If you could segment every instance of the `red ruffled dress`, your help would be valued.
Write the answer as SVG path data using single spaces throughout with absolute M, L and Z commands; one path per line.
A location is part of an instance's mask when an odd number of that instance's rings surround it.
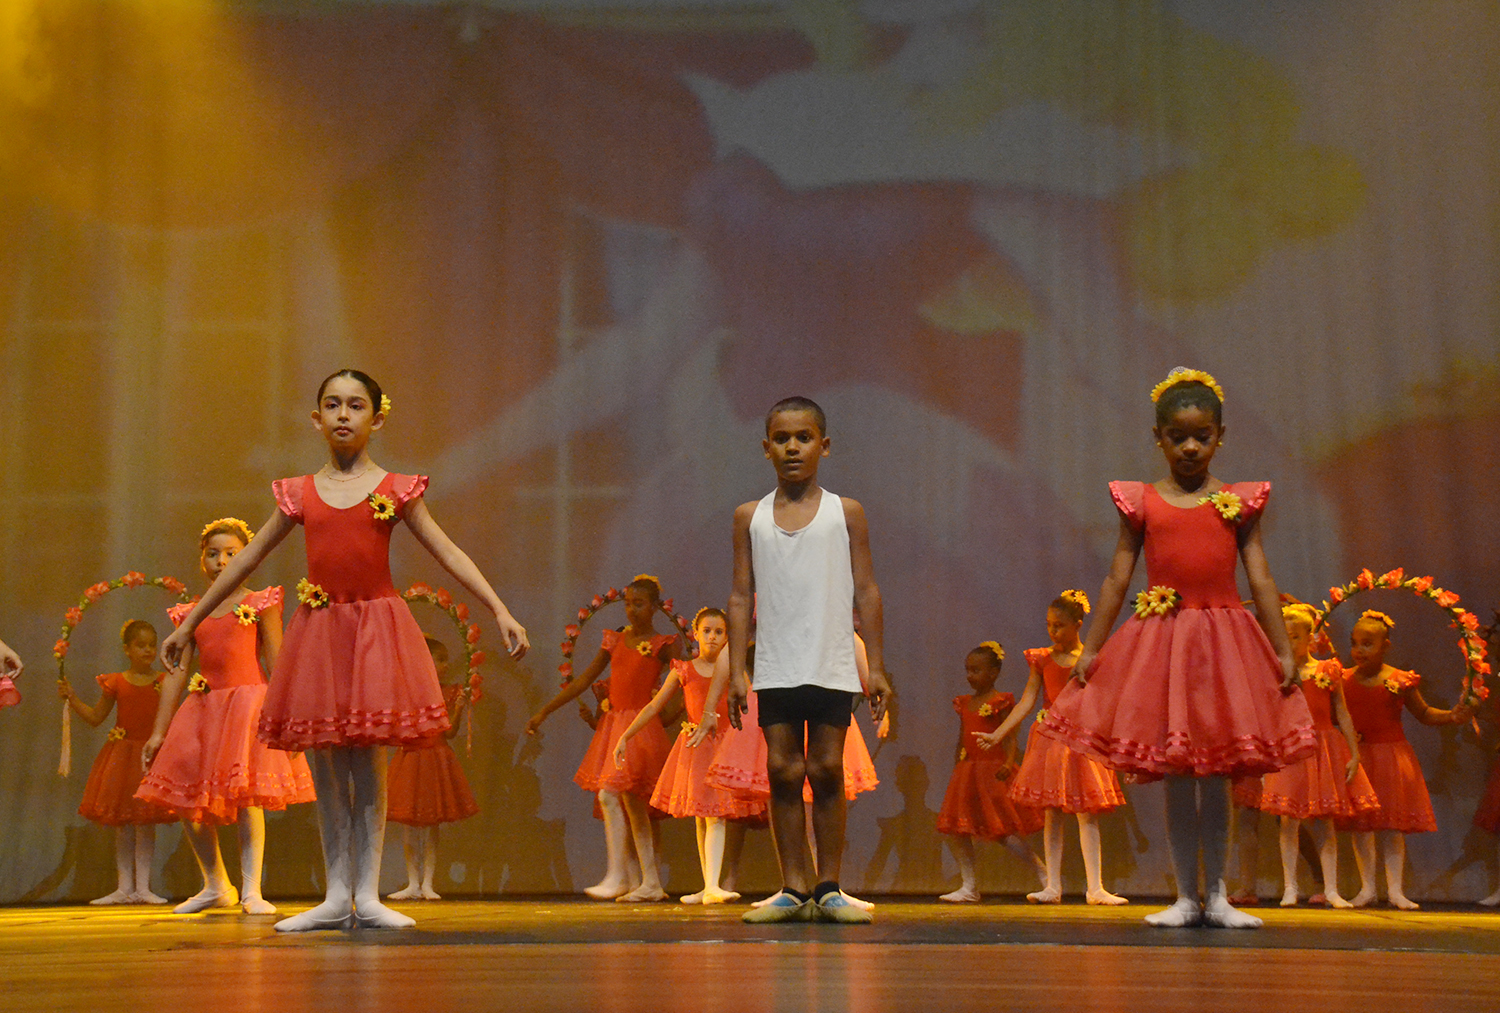
M 1010 786 L 1010 798 L 1017 803 L 1035 808 L 1060 810 L 1071 814 L 1107 812 L 1126 803 L 1125 798 L 1113 771 L 1048 734 L 1038 722 L 1030 732 L 1023 761 Z M 1050 647 L 1024 651 L 1028 664 L 1041 678 L 1045 709 L 1038 716 L 1039 723 L 1073 674 L 1056 661 Z
M 765 802 L 771 797 L 767 770 L 767 750 L 763 733 L 759 727 L 757 694 L 752 690 L 748 695 L 748 707 L 742 718 L 742 728 L 737 730 L 730 727 L 723 734 L 708 772 L 708 783 L 744 798 Z M 879 783 L 874 763 L 857 722 L 851 718 L 845 741 L 843 760 L 846 800 L 852 801 L 860 794 L 873 790 Z M 811 785 L 804 784 L 804 801 L 812 802 Z
M 1387 672 L 1387 680 L 1396 687 L 1396 692 L 1384 684 L 1369 687 L 1361 684 L 1354 668 L 1343 670 L 1345 702 L 1360 740 L 1361 765 L 1378 800 L 1379 806 L 1336 821 L 1337 828 L 1346 831 L 1367 831 L 1390 830 L 1406 833 L 1431 832 L 1437 829 L 1435 815 L 1419 762 L 1405 735 L 1402 720 L 1405 701 L 1401 691 L 1418 684 L 1421 678 L 1416 673 L 1392 669 Z
M 976 736 L 994 732 L 1014 708 L 1015 700 L 1010 693 L 1000 693 L 986 704 L 975 705 L 972 694 L 954 698 L 953 706 L 960 719 L 962 732 L 959 757 L 950 779 L 936 824 L 939 834 L 995 840 L 1014 835 L 1023 836 L 1041 829 L 1045 821 L 1042 810 L 1012 802 L 1008 783 L 997 778 L 1007 767 L 1005 752 L 1000 746 L 985 751 L 977 745 Z
M 1311 755 L 1298 762 L 1263 777 L 1257 808 L 1267 813 L 1299 819 L 1346 818 L 1377 809 L 1381 803 L 1361 765 L 1352 781 L 1346 781 L 1345 772 L 1350 756 L 1348 745 L 1333 719 L 1332 708 L 1334 680 L 1342 681 L 1342 668 L 1336 660 L 1319 661 L 1316 677 L 1302 681 L 1301 689 L 1313 717 L 1317 748 Z M 1318 679 L 1331 682 L 1329 688 L 1319 687 Z
M 652 806 L 674 817 L 706 817 L 743 820 L 755 818 L 765 812 L 765 803 L 743 798 L 708 782 L 708 769 L 713 760 L 724 729 L 729 728 L 727 700 L 720 701 L 714 735 L 695 747 L 687 745 L 702 717 L 711 678 L 701 675 L 691 661 L 672 661 L 672 668 L 682 687 L 687 718 L 666 760 L 650 802 Z
M 1311 717 L 1302 694 L 1282 695 L 1280 662 L 1254 616 L 1241 604 L 1236 579 L 1240 532 L 1264 511 L 1270 483 L 1239 483 L 1222 487 L 1241 501 L 1238 518 L 1229 521 L 1208 501 L 1187 509 L 1168 504 L 1152 486 L 1138 482 L 1114 482 L 1109 489 L 1124 520 L 1142 534 L 1149 586 L 1174 588 L 1181 600 L 1168 614 L 1128 618 L 1100 651 L 1087 685 L 1068 684 L 1039 727 L 1112 768 L 1146 779 L 1164 775 L 1250 777 L 1279 769 L 1310 754 L 1317 747 Z
M 652 698 L 663 666 L 660 653 L 675 639 L 672 635 L 655 634 L 646 642 L 648 653 L 643 654 L 635 647 L 628 645 L 625 632 L 607 629 L 601 636 L 601 649 L 610 655 L 609 708 L 601 717 L 584 758 L 574 777 L 575 783 L 588 792 L 595 793 L 601 790 L 631 794 L 650 802 L 670 750 L 670 744 L 659 718 L 652 718 L 628 741 L 624 766 L 615 766 L 614 752 L 620 736 Z
M 282 588 L 272 587 L 245 595 L 240 606 L 254 610 L 254 619 L 245 623 L 235 612 L 202 621 L 193 633 L 198 663 L 209 690 L 189 693 L 174 716 L 162 744 L 140 788 L 139 797 L 172 809 L 180 819 L 222 825 L 236 822 L 240 808 L 284 809 L 287 805 L 314 801 L 316 795 L 305 758 L 270 748 L 255 736 L 268 688 L 258 658 L 258 627 L 268 609 L 279 622 Z M 179 626 L 193 606 L 185 603 L 168 610 L 173 624 Z
M 278 507 L 290 519 L 305 526 L 309 582 L 327 598 L 300 604 L 289 623 L 262 711 L 258 737 L 272 747 L 291 751 L 338 746 L 412 745 L 440 737 L 451 725 L 441 689 L 422 631 L 393 584 L 389 568 L 389 538 L 409 503 L 423 495 L 428 483 L 426 476 L 387 474 L 367 499 L 341 510 L 329 506 L 318 495 L 312 475 L 275 481 L 273 489 Z
M 111 826 L 175 823 L 177 816 L 170 811 L 135 797 L 142 779 L 142 750 L 152 731 L 160 699 L 161 674 L 151 683 L 140 687 L 130 682 L 125 673 L 100 674 L 95 678 L 103 693 L 116 699 L 116 723 L 92 765 L 78 812 L 90 821 Z
M 455 752 L 445 737 L 423 747 L 397 750 L 392 755 L 388 769 L 387 821 L 413 826 L 433 826 L 461 821 L 478 813 L 479 809 Z M 459 695 L 469 690 L 464 684 L 450 684 L 442 687 L 444 700 L 450 708 Z

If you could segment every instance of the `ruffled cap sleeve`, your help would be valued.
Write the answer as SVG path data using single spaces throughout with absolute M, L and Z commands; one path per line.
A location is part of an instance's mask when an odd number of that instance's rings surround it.
M 992 706 L 999 711 L 1006 712 L 1010 711 L 1015 705 L 1015 698 L 1013 694 L 1009 693 L 1000 693 L 995 700 Z
M 962 714 L 968 701 L 970 700 L 970 696 L 964 695 L 953 698 L 953 706 L 955 713 Z
M 304 523 L 304 490 L 306 482 L 310 480 L 308 476 L 273 480 L 272 489 L 278 509 L 289 518 L 298 523 Z
M 284 592 L 282 586 L 271 586 L 247 596 L 244 603 L 259 611 L 269 608 L 282 606 L 284 602 Z
M 606 629 L 601 636 L 601 649 L 606 652 L 612 652 L 619 642 L 623 635 L 621 631 L 612 629 Z
M 1023 653 L 1028 664 L 1031 668 L 1040 669 L 1047 659 L 1051 652 L 1050 648 L 1035 648 L 1033 649 L 1026 649 Z
M 118 695 L 118 682 L 120 675 L 119 673 L 102 673 L 95 677 L 97 683 L 105 694 L 113 697 Z
M 1266 507 L 1271 491 L 1271 483 L 1267 481 L 1236 483 L 1232 490 L 1241 500 L 1241 513 L 1236 523 L 1239 527 L 1243 527 L 1260 516 Z
M 1135 532 L 1142 531 L 1144 523 L 1144 483 L 1136 481 L 1116 481 L 1110 483 L 1109 487 L 1112 500 L 1120 514 Z
M 429 484 L 429 477 L 422 475 L 393 475 L 392 492 L 399 513 L 404 516 L 406 507 L 410 502 L 423 496 Z
M 175 627 L 179 627 L 196 603 L 196 598 L 193 602 L 185 603 L 181 603 L 171 606 L 168 610 L 168 617 Z

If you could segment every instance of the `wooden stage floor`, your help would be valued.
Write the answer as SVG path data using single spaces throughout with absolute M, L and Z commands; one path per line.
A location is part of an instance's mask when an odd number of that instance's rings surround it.
M 1268 922 L 1261 931 L 1153 930 L 1139 921 L 1152 904 L 1115 909 L 988 902 L 975 907 L 895 900 L 878 903 L 874 926 L 744 926 L 741 906 L 690 908 L 674 904 L 622 907 L 566 897 L 495 901 L 448 901 L 401 905 L 419 924 L 406 932 L 334 932 L 281 937 L 270 929 L 276 918 L 223 913 L 174 917 L 162 908 L 0 907 L 0 1009 L 14 1013 L 57 1010 L 260 1013 L 424 1013 L 442 1010 L 545 1010 L 551 1013 L 710 1013 L 714 1011 L 1083 1011 L 1262 1011 L 1267 1013 L 1500 1010 L 1500 914 L 1470 909 L 1411 912 L 1256 909 Z M 287 902 L 283 913 L 295 913 L 306 905 Z

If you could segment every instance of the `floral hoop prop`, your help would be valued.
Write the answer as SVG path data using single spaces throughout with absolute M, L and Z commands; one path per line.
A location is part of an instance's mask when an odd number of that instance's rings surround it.
M 1465 658 L 1465 673 L 1461 698 L 1465 704 L 1474 705 L 1488 697 L 1489 689 L 1485 684 L 1485 678 L 1492 670 L 1487 660 L 1487 646 L 1481 634 L 1477 616 L 1461 607 L 1459 594 L 1437 587 L 1430 576 L 1407 578 L 1401 567 L 1377 576 L 1368 569 L 1362 569 L 1354 581 L 1330 588 L 1328 601 L 1323 602 L 1323 614 L 1315 628 L 1315 633 L 1325 629 L 1330 614 L 1341 605 L 1360 594 L 1372 590 L 1407 590 L 1419 597 L 1431 601 L 1450 615 L 1452 626 L 1460 631 L 1458 646 Z
M 576 623 L 565 626 L 566 638 L 559 647 L 564 660 L 558 667 L 562 685 L 570 684 L 573 674 L 573 659 L 577 641 L 585 623 L 598 612 L 609 605 L 623 601 L 623 592 L 611 586 L 604 594 L 594 596 L 589 603 L 578 610 Z M 659 603 L 658 608 L 678 629 L 678 636 L 684 639 L 687 645 L 687 657 L 691 657 L 697 648 L 689 634 L 691 623 L 687 618 L 673 611 L 673 599 L 669 598 Z
M 66 683 L 65 665 L 72 635 L 88 609 L 110 592 L 122 588 L 157 587 L 175 596 L 180 603 L 190 601 L 186 586 L 172 576 L 148 577 L 138 571 L 131 571 L 111 581 L 102 581 L 92 585 L 85 590 L 77 603 L 66 611 L 59 639 L 54 644 L 53 655 L 58 661 L 58 684 Z M 58 775 L 67 777 L 71 769 L 71 712 L 68 702 L 64 700 L 63 709 L 61 751 Z
M 478 623 L 469 623 L 469 608 L 463 603 L 454 601 L 450 593 L 444 588 L 434 589 L 424 582 L 416 582 L 402 593 L 403 599 L 409 603 L 420 601 L 426 602 L 445 612 L 453 622 L 460 636 L 463 649 L 469 702 L 476 703 L 482 698 L 482 687 L 483 679 L 479 672 L 479 668 L 488 656 L 478 646 L 482 631 Z

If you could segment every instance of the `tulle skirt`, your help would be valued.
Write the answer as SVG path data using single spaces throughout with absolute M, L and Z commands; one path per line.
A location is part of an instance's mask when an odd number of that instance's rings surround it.
M 1005 759 L 983 757 L 958 760 L 951 777 L 936 823 L 938 832 L 947 835 L 973 837 L 988 840 L 998 840 L 1011 835 L 1022 836 L 1039 831 L 1045 822 L 1043 810 L 1015 803 L 1010 796 L 1010 783 L 996 778 L 1007 766 Z
M 574 777 L 575 782 L 586 791 L 596 793 L 601 790 L 633 795 L 650 802 L 671 747 L 660 721 L 651 719 L 628 741 L 624 765 L 618 767 L 614 761 L 615 748 L 621 735 L 639 713 L 639 709 L 607 711 L 601 718 L 583 760 Z
M 1380 802 L 1362 766 L 1357 770 L 1353 781 L 1346 781 L 1345 770 L 1351 755 L 1342 733 L 1336 730 L 1320 729 L 1316 731 L 1317 748 L 1312 755 L 1283 769 L 1263 776 L 1258 808 L 1267 813 L 1299 819 L 1350 818 L 1379 808 Z
M 766 810 L 766 802 L 743 798 L 709 783 L 708 772 L 719 744 L 717 735 L 694 747 L 688 746 L 689 732 L 682 731 L 672 746 L 650 801 L 652 806 L 674 817 L 711 817 L 742 820 L 760 817 Z
M 767 750 L 763 733 L 758 725 L 758 707 L 756 694 L 751 692 L 740 730 L 731 728 L 726 731 L 708 769 L 708 783 L 743 798 L 764 801 L 769 799 L 770 793 L 767 771 Z M 844 746 L 844 788 L 846 799 L 852 801 L 860 794 L 874 789 L 879 783 L 873 762 L 858 724 L 851 718 Z M 804 801 L 812 802 L 811 785 L 804 784 Z
M 1490 774 L 1487 786 L 1473 819 L 1474 825 L 1493 834 L 1500 833 L 1500 761 L 1497 761 Z
M 289 751 L 334 746 L 414 745 L 437 738 L 449 728 L 448 712 L 425 639 L 405 602 L 396 596 L 333 604 L 317 609 L 300 606 L 289 623 L 262 711 L 258 736 L 270 746 Z
M 1371 831 L 1390 830 L 1404 833 L 1431 832 L 1437 829 L 1435 816 L 1419 762 L 1410 744 L 1403 739 L 1393 742 L 1361 743 L 1361 765 L 1378 800 L 1378 807 L 1358 813 L 1349 818 L 1336 821 L 1336 828 L 1347 831 Z
M 387 804 L 387 821 L 414 826 L 433 826 L 461 821 L 478 813 L 479 808 L 457 757 L 448 742 L 442 741 L 428 747 L 394 751 L 388 768 Z
M 135 797 L 142 780 L 142 741 L 122 739 L 106 741 L 92 764 L 78 812 L 90 821 L 110 826 L 176 823 L 178 818 L 172 811 Z
M 240 809 L 250 807 L 280 810 L 291 804 L 314 801 L 316 793 L 304 757 L 268 747 L 256 738 L 256 729 L 267 689 L 265 684 L 249 684 L 189 694 L 174 717 L 163 742 L 139 790 L 140 798 L 169 808 L 184 820 L 221 825 L 235 822 Z
M 1141 781 L 1165 775 L 1246 777 L 1275 771 L 1310 754 L 1315 746 L 1311 716 L 1301 693 L 1282 694 L 1279 662 L 1253 615 L 1244 609 L 1185 609 L 1167 616 L 1130 620 L 1106 642 L 1086 687 L 1070 680 L 1050 709 L 1042 727 L 1068 745 L 1121 772 L 1132 772 Z
M 1039 809 L 1056 809 L 1070 814 L 1107 812 L 1126 803 L 1115 772 L 1050 736 L 1038 725 L 1034 725 L 1029 735 L 1024 759 L 1009 788 L 1009 797 L 1017 804 Z

